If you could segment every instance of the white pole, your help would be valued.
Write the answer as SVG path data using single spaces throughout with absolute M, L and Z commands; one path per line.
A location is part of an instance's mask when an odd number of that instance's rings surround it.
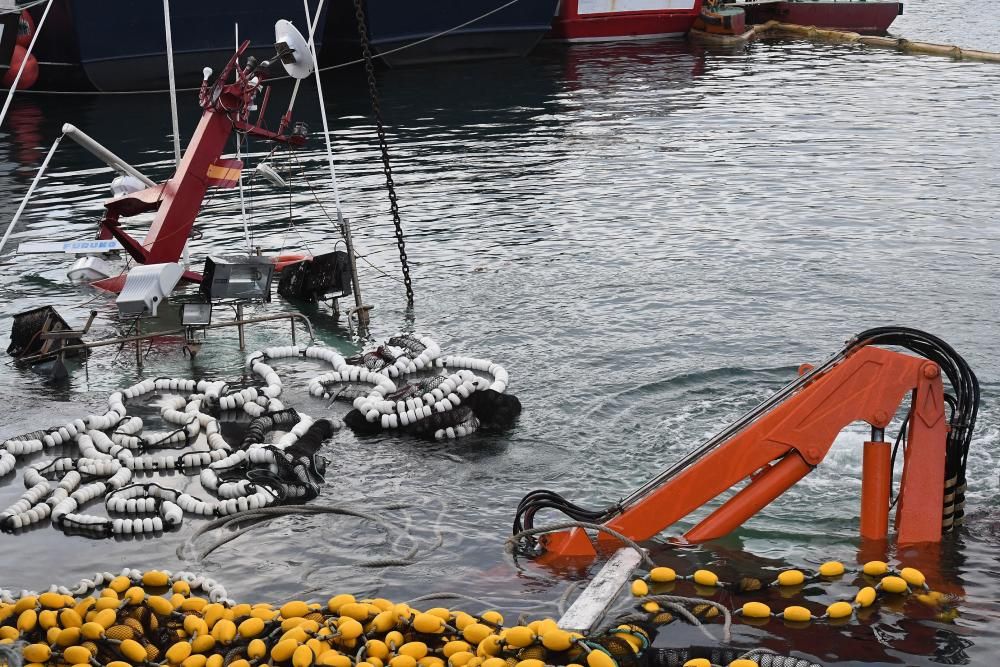
M 175 154 L 175 166 L 178 168 L 181 160 L 181 152 L 179 126 L 176 90 L 175 72 L 172 45 L 171 23 L 169 5 L 169 0 L 163 0 L 164 24 L 165 29 L 171 108 L 174 150 Z
M 129 174 L 140 180 L 148 187 L 153 187 L 157 184 L 138 170 L 81 130 L 70 123 L 65 123 L 62 127 L 62 133 L 116 171 Z
M 342 213 L 329 129 L 322 88 L 321 79 L 314 40 L 314 33 L 325 0 L 319 0 L 316 12 L 316 22 L 314 23 L 310 17 L 308 0 L 303 0 L 305 14 L 309 30 L 308 43 L 313 64 L 318 96 L 326 143 L 327 154 L 330 172 L 338 218 L 342 218 Z
M 241 167 L 238 182 L 239 197 L 241 208 L 241 217 L 244 231 L 244 235 L 248 254 L 252 254 L 252 247 L 250 238 L 248 221 L 245 204 L 243 184 L 243 171 Z M 237 131 L 235 134 L 236 150 L 236 159 L 241 161 L 241 139 L 240 135 Z M 239 32 L 238 21 L 234 25 L 235 51 L 239 51 Z M 237 83 L 239 79 L 239 67 L 235 67 L 235 72 Z
M 238 179 L 239 196 L 241 208 L 241 217 L 243 225 L 244 233 L 248 254 L 252 254 L 252 249 L 250 237 L 244 196 L 243 183 L 243 171 L 241 167 Z M 236 148 L 236 159 L 241 161 L 241 147 L 240 134 L 235 132 Z
M 239 31 L 238 22 L 234 22 L 234 27 L 235 47 L 234 52 L 238 52 L 240 44 L 239 39 Z M 239 83 L 240 70 L 237 62 L 237 67 L 234 68 L 234 83 Z
M 18 72 L 10 89 L 3 107 L 0 111 L 0 125 L 2 125 L 7 113 L 13 97 L 24 70 L 26 64 L 40 33 L 54 0 L 49 0 L 41 17 L 35 29 L 34 34 L 23 59 L 19 67 Z
M 7 241 L 34 191 L 64 135 L 61 135 L 56 138 L 41 165 L 24 198 L 22 200 L 13 218 L 0 242 L 0 251 L 1 253 Z
M 290 115 L 294 106 L 300 86 L 301 80 L 296 78 L 293 88 L 287 110 L 287 114 Z M 306 17 L 308 25 L 308 36 L 311 39 L 318 24 L 320 11 L 318 11 L 314 20 L 310 22 L 309 19 L 308 8 L 306 8 Z M 321 3 L 318 9 L 322 8 L 322 1 Z

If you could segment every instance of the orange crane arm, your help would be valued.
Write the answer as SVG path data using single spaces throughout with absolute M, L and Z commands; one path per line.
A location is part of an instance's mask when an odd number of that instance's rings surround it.
M 824 459 L 838 433 L 851 422 L 866 421 L 880 434 L 896 413 L 903 399 L 912 393 L 912 408 L 896 524 L 899 543 L 936 542 L 941 538 L 948 422 L 945 417 L 941 368 L 928 359 L 867 345 L 806 375 L 793 394 L 679 468 L 673 469 L 625 500 L 605 526 L 636 540 L 648 539 L 749 477 L 749 483 L 684 535 L 694 542 L 718 538 L 733 530 L 801 479 Z M 594 555 L 595 549 L 583 528 L 543 536 L 546 557 Z M 889 502 L 869 493 L 862 511 L 863 530 L 871 537 L 884 537 Z M 888 490 L 892 472 L 885 463 L 865 465 L 865 488 Z M 614 542 L 616 538 L 600 532 L 597 542 Z

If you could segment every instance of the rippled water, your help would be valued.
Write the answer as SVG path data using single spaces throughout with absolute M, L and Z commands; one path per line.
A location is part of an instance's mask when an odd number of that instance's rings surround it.
M 360 521 L 332 517 L 280 519 L 222 547 L 200 565 L 224 582 L 234 596 L 274 599 L 344 590 L 401 599 L 432 591 L 454 590 L 488 599 L 504 609 L 555 612 L 555 602 L 578 571 L 555 573 L 505 557 L 503 546 L 518 499 L 533 487 L 548 486 L 587 506 L 599 506 L 620 497 L 792 378 L 799 362 L 821 360 L 861 329 L 895 322 L 940 334 L 966 357 L 983 382 L 983 407 L 969 470 L 971 504 L 983 514 L 940 551 L 899 554 L 926 567 L 934 584 L 964 597 L 954 624 L 914 605 L 881 607 L 863 621 L 802 631 L 773 621 L 763 628 L 737 624 L 735 642 L 788 650 L 832 664 L 987 664 L 1000 649 L 995 528 L 989 522 L 998 489 L 1000 362 L 996 211 L 1000 202 L 1000 126 L 996 122 L 1000 67 L 795 41 L 770 41 L 731 51 L 671 43 L 545 47 L 527 60 L 381 72 L 380 79 L 416 294 L 416 309 L 408 314 L 401 284 L 362 264 L 365 301 L 374 304 L 374 336 L 411 328 L 430 333 L 448 350 L 490 357 L 506 365 L 525 410 L 513 431 L 444 444 L 342 433 L 324 449 L 332 461 L 321 501 L 372 510 L 399 500 L 409 505 L 391 516 L 414 536 L 422 559 L 410 568 L 360 569 L 351 562 L 388 553 L 380 533 Z M 730 537 L 698 547 L 661 547 L 656 558 L 687 572 L 706 562 L 730 578 L 841 559 L 850 564 L 883 554 L 859 550 L 860 444 L 868 432 L 859 425 L 841 436 L 820 468 Z M 23 96 L 16 99 L 3 145 L 0 219 L 8 220 L 61 122 L 73 122 L 155 177 L 167 177 L 172 154 L 166 101 L 147 97 Z M 397 260 L 363 83 L 354 71 L 326 80 L 343 206 L 354 222 L 359 248 L 376 267 L 397 277 Z M 16 536 L 1 534 L 0 586 L 36 587 L 126 565 L 182 567 L 175 550 L 200 523 L 189 519 L 181 532 L 150 540 L 113 542 L 67 537 L 47 526 Z M 131 353 L 97 352 L 64 388 L 45 385 L 33 373 L 7 365 L 0 376 L 0 438 L 96 411 L 112 390 L 135 381 Z M 111 174 L 74 147 L 62 148 L 14 240 L 86 238 L 95 226 Z M 5 345 L 12 313 L 50 302 L 75 323 L 97 308 L 99 333 L 115 332 L 113 300 L 67 284 L 61 259 L 0 258 L 0 344 Z M 255 239 L 267 249 L 330 246 L 332 227 L 308 187 L 295 180 L 291 202 L 296 222 L 288 226 L 288 194 L 258 187 L 253 196 Z M 220 332 L 192 364 L 165 340 L 152 346 L 146 376 L 239 377 L 242 356 L 231 338 Z M 218 193 L 203 216 L 195 258 L 242 243 L 234 192 Z M 897 32 L 967 45 L 962 20 L 944 22 L 925 4 L 907 8 Z M 299 361 L 276 366 L 290 389 L 286 402 L 316 417 L 327 409 L 302 389 L 318 367 Z M 309 313 L 321 339 L 343 351 L 357 349 L 344 324 L 321 310 Z M 322 146 L 315 140 L 298 161 L 330 211 Z M 818 607 L 857 590 L 847 581 L 803 591 Z M 706 641 L 699 634 L 670 626 L 657 643 L 680 646 Z M 283 325 L 252 329 L 251 350 L 286 336 Z M 0 481 L 0 508 L 23 492 L 19 474 Z M 313 98 L 303 97 L 298 109 L 314 130 L 320 126 Z M 947 2 L 941 16 L 969 17 L 972 5 Z M 191 132 L 193 98 L 182 98 L 182 131 Z M 995 36 L 979 28 L 973 47 L 998 48 Z M 177 476 L 168 483 L 198 492 L 197 479 Z

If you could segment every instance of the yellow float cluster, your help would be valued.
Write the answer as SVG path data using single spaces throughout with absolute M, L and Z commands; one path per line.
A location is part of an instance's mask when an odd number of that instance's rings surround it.
M 805 623 L 817 620 L 833 620 L 850 618 L 858 609 L 871 607 L 880 594 L 905 595 L 915 594 L 920 601 L 930 606 L 940 606 L 944 597 L 941 593 L 929 591 L 924 574 L 915 568 L 905 567 L 896 572 L 886 562 L 871 561 L 864 564 L 859 573 L 877 581 L 860 589 L 852 601 L 840 601 L 829 604 L 820 616 L 802 606 L 794 605 L 776 612 L 763 602 L 755 601 L 747 602 L 734 612 L 746 619 L 780 618 L 793 623 Z M 689 576 L 681 576 L 669 567 L 656 567 L 644 576 L 631 582 L 631 591 L 634 597 L 645 598 L 650 595 L 650 584 L 669 584 L 677 580 L 688 580 L 701 587 L 708 588 L 733 587 L 742 592 L 759 590 L 765 586 L 757 579 L 742 579 L 738 585 L 724 584 L 716 573 L 701 568 Z M 835 579 L 848 572 L 841 562 L 831 561 L 821 565 L 815 573 L 809 575 L 799 570 L 784 570 L 768 585 L 773 587 L 792 588 L 811 582 Z M 642 602 L 642 610 L 654 614 L 661 610 L 654 598 Z
M 561 630 L 553 619 L 546 619 L 506 627 L 501 613 L 489 611 L 477 616 L 440 607 L 422 610 L 381 598 L 360 600 L 350 595 L 335 595 L 324 604 L 293 601 L 277 607 L 267 603 L 225 605 L 192 595 L 190 584 L 173 580 L 163 572 L 149 571 L 137 583 L 126 576 L 117 577 L 95 595 L 79 599 L 54 592 L 20 598 L 12 604 L 0 603 L 0 644 L 24 641 L 23 655 L 28 666 L 57 665 L 124 667 L 155 664 L 173 667 L 253 667 L 260 665 L 295 667 L 537 667 L 560 664 L 575 667 L 618 667 L 615 651 L 627 651 L 631 662 L 650 644 L 645 631 L 635 625 L 621 625 L 595 638 Z

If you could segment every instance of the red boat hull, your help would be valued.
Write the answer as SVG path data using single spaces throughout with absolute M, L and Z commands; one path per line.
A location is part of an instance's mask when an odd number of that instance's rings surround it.
M 898 2 L 872 1 L 813 1 L 805 2 L 791 1 L 752 3 L 740 4 L 747 16 L 747 22 L 753 24 L 765 23 L 770 20 L 829 29 L 847 30 L 864 34 L 884 34 L 898 15 L 902 14 L 903 4 Z
M 606 41 L 681 36 L 687 33 L 700 12 L 702 0 L 563 0 L 560 4 L 550 37 L 568 41 Z

